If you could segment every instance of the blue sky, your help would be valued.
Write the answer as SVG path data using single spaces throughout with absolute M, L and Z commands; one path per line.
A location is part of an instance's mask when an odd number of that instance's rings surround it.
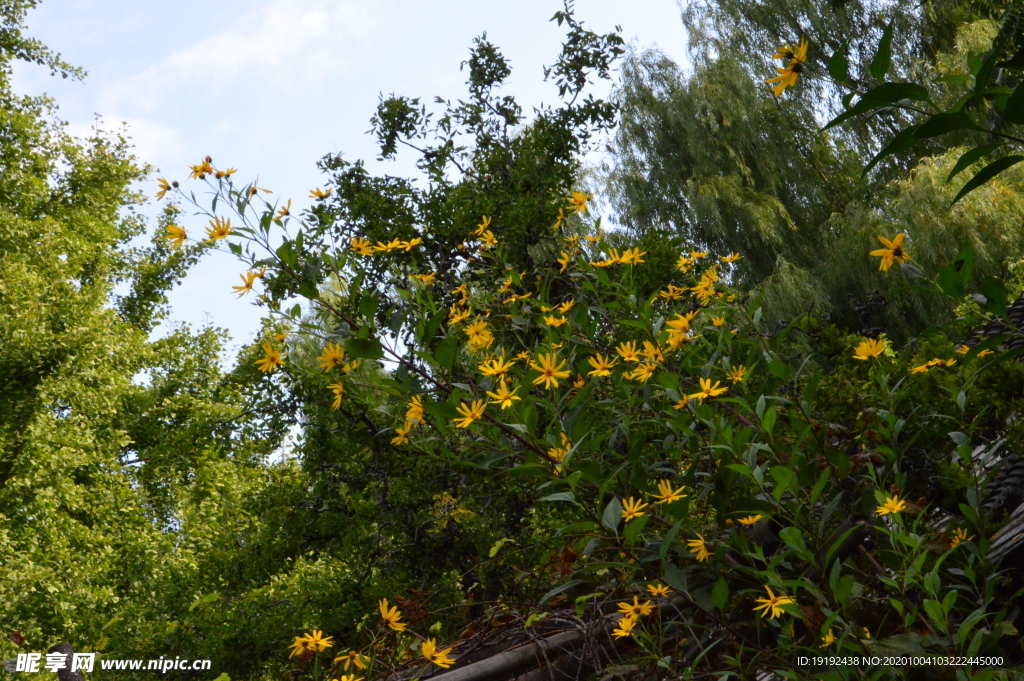
M 365 134 L 380 93 L 413 96 L 430 103 L 435 95 L 453 99 L 463 96 L 465 76 L 459 69 L 473 38 L 485 32 L 511 61 L 513 72 L 506 88 L 526 108 L 556 101 L 555 85 L 543 82 L 542 65 L 554 62 L 563 33 L 549 18 L 562 7 L 556 0 L 518 0 L 514 2 L 439 0 L 430 3 L 413 0 L 237 0 L 154 2 L 150 0 L 46 0 L 28 15 L 29 34 L 90 73 L 82 83 L 64 81 L 31 64 L 16 67 L 14 84 L 17 92 L 53 95 L 73 133 L 86 134 L 98 114 L 107 130 L 126 124 L 140 159 L 158 168 L 149 189 L 155 192 L 155 176 L 184 180 L 191 165 L 209 153 L 218 167 L 238 167 L 237 181 L 247 183 L 258 175 L 261 185 L 275 190 L 273 198 L 293 199 L 293 211 L 308 204 L 308 190 L 324 183 L 314 164 L 326 153 L 344 152 L 348 159 L 365 158 L 370 168 L 408 174 L 412 166 L 392 163 L 378 164 L 372 138 Z M 257 328 L 261 310 L 231 294 L 242 268 L 229 254 L 211 253 L 171 295 L 172 319 L 197 324 L 211 323 L 227 328 L 237 342 L 248 342 Z M 577 0 L 576 17 L 601 33 L 621 24 L 624 39 L 641 46 L 657 46 L 679 62 L 685 55 L 685 35 L 675 0 Z M 206 221 L 186 215 L 182 225 L 199 234 Z

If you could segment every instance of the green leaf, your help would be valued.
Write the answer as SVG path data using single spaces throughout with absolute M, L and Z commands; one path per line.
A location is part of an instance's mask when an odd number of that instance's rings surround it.
M 632 520 L 626 524 L 623 534 L 626 542 L 631 545 L 636 543 L 640 535 L 650 518 L 648 515 L 643 515 Z
M 1011 155 L 999 159 L 987 165 L 974 176 L 959 192 L 951 204 L 952 205 L 958 202 L 962 197 L 981 186 L 1000 173 L 1024 160 L 1024 156 L 1020 155 Z
M 546 593 L 539 601 L 539 605 L 542 605 L 552 598 L 582 583 L 582 580 L 576 579 L 577 580 L 572 580 L 553 589 Z
M 833 79 L 840 83 L 845 83 L 848 77 L 848 59 L 846 53 L 849 45 L 845 44 L 832 55 L 827 64 L 827 68 L 829 73 Z
M 852 591 L 854 584 L 854 580 L 852 576 L 848 575 L 839 577 L 833 589 L 834 594 L 837 600 L 840 604 L 845 605 Z
M 293 268 L 297 266 L 297 257 L 292 240 L 286 240 L 276 249 L 275 253 L 282 262 Z
M 762 427 L 766 433 L 772 433 L 777 416 L 777 412 L 775 406 L 773 405 L 766 410 L 762 419 Z
M 984 130 L 976 124 L 965 112 L 959 112 L 943 112 L 934 115 L 924 123 L 917 127 L 915 136 L 920 139 L 930 138 L 958 130 L 970 129 L 975 130 Z
M 894 28 L 894 19 L 884 30 L 883 34 L 869 68 L 870 73 L 877 81 L 882 82 L 888 72 L 891 65 L 891 57 L 892 55 L 891 46 Z
M 948 296 L 955 298 L 963 297 L 966 284 L 973 273 L 974 261 L 973 250 L 968 243 L 962 250 L 953 264 L 937 268 L 937 275 L 941 289 Z
M 213 681 L 231 681 L 231 679 L 229 675 L 225 672 L 226 673 L 222 673 Z
M 769 467 L 769 473 L 776 483 L 776 485 L 773 491 L 773 495 L 776 500 L 780 500 L 783 495 L 796 481 L 795 473 L 790 469 L 781 465 Z
M 881 160 L 887 156 L 894 154 L 901 153 L 913 147 L 919 140 L 918 133 L 920 126 L 913 125 L 902 130 L 877 154 L 870 161 L 865 167 L 862 173 L 862 177 L 866 176 Z
M 207 594 L 199 598 L 190 605 L 189 610 L 190 612 L 194 610 L 198 607 L 203 606 L 218 600 L 220 598 L 220 594 L 214 591 L 213 593 Z
M 946 182 L 951 181 L 954 177 L 965 169 L 979 160 L 984 156 L 1001 146 L 1000 144 L 989 144 L 972 149 L 964 153 L 958 160 L 953 169 L 948 176 Z
M 346 352 L 353 358 L 374 359 L 381 359 L 384 355 L 383 348 L 380 342 L 375 339 L 367 339 L 351 338 L 345 341 Z
M 622 508 L 620 500 L 616 497 L 613 497 L 606 506 L 602 515 L 602 524 L 611 531 L 616 532 L 622 517 Z
M 515 540 L 508 538 L 503 538 L 496 541 L 494 545 L 490 548 L 489 553 L 489 557 L 493 558 L 501 549 L 505 544 L 513 543 L 514 545 Z
M 854 106 L 831 120 L 822 130 L 826 130 L 855 116 L 906 99 L 917 101 L 930 102 L 930 97 L 926 88 L 916 83 L 883 83 L 863 95 Z
M 576 498 L 573 492 L 560 492 L 554 494 L 548 495 L 539 499 L 538 501 L 565 501 L 575 503 Z
M 729 595 L 729 585 L 723 577 L 719 577 L 712 590 L 712 600 L 715 606 L 721 610 L 727 603 Z
M 359 308 L 361 313 L 366 319 L 371 320 L 375 317 L 378 306 L 378 298 L 376 294 L 370 293 L 364 293 L 359 302 Z
M 1024 82 L 1021 82 L 1014 90 L 1012 94 L 1007 101 L 1004 110 L 1004 115 L 1007 121 L 1016 124 L 1024 124 Z
M 947 630 L 945 613 L 943 612 L 941 603 L 933 599 L 927 599 L 924 604 L 924 608 L 929 618 L 934 626 L 944 634 Z
M 433 354 L 436 363 L 443 369 L 450 370 L 459 351 L 458 339 L 454 336 L 449 336 L 437 345 Z
M 985 309 L 990 312 L 1005 316 L 1008 296 L 1008 292 L 1003 282 L 999 279 L 995 277 L 990 276 L 984 278 L 980 285 L 980 293 L 986 297 Z
M 668 561 L 663 561 L 663 578 L 666 583 L 679 593 L 688 593 L 688 587 L 686 577 L 682 570 L 673 563 Z

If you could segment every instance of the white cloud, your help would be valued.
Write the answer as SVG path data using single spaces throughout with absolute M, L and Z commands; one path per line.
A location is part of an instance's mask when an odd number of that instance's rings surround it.
M 295 85 L 304 84 L 351 69 L 356 65 L 359 51 L 381 19 L 384 2 L 362 3 L 353 0 L 273 0 L 242 15 L 231 27 L 175 51 L 138 74 L 106 88 L 99 99 L 100 110 L 107 112 L 132 111 L 152 117 L 170 100 L 185 97 L 200 105 L 204 95 L 236 85 L 239 80 L 249 80 L 268 92 L 293 90 Z

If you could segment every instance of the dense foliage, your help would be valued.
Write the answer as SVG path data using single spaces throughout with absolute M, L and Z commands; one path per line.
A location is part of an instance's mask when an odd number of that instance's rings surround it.
M 467 64 L 469 97 L 431 110 L 410 97 L 382 99 L 372 123 L 382 156 L 416 153 L 420 178 L 377 176 L 336 154 L 320 161 L 329 182 L 301 212 L 207 156 L 181 182 L 159 179 L 159 199 L 172 201 L 151 247 L 134 250 L 126 242 L 142 230 L 127 184 L 143 173 L 116 135 L 79 142 L 44 123 L 46 101 L 10 98 L 2 143 L 4 202 L 0 311 L 5 344 L 0 483 L 1 612 L 13 631 L 3 652 L 65 640 L 112 657 L 208 656 L 223 678 L 379 679 L 401 668 L 419 677 L 452 666 L 477 633 L 502 626 L 533 631 L 554 612 L 588 621 L 613 613 L 625 660 L 607 673 L 633 677 L 917 678 L 1011 678 L 1024 657 L 1020 643 L 1023 545 L 990 540 L 1018 522 L 1019 493 L 1006 469 L 1020 452 L 1024 369 L 1015 359 L 1024 313 L 1012 300 L 1023 286 L 1020 186 L 1022 37 L 1018 14 L 987 3 L 785 3 L 721 0 L 688 6 L 695 69 L 684 75 L 657 54 L 629 54 L 615 103 L 587 94 L 589 80 L 609 78 L 624 46 L 617 34 L 594 34 L 567 8 L 553 17 L 567 31 L 561 54 L 548 70 L 562 101 L 529 119 L 501 89 L 511 67 L 485 35 L 474 43 Z M 163 313 L 164 294 L 203 252 L 223 245 L 247 268 L 235 290 L 267 311 L 263 330 L 227 372 L 219 368 L 220 332 L 179 328 L 159 341 L 147 338 Z M 582 187 L 581 155 L 619 120 L 616 166 L 610 179 L 619 228 L 609 228 Z M 824 654 L 999 657 L 1002 664 L 920 666 L 797 665 L 798 657 Z M 202 228 L 181 217 L 182 201 L 206 214 Z M 974 327 L 1003 315 L 1010 323 L 967 339 Z

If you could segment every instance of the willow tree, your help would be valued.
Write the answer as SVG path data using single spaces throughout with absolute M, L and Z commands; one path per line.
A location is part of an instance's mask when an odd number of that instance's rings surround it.
M 896 106 L 822 132 L 823 125 L 850 105 L 852 91 L 866 91 L 883 80 L 925 81 L 935 102 L 953 102 L 968 90 L 962 78 L 991 47 L 1000 27 L 990 6 L 949 2 L 910 6 L 898 3 L 739 2 L 715 0 L 690 4 L 682 15 L 690 37 L 691 69 L 685 72 L 659 52 L 634 52 L 627 57 L 618 99 L 623 114 L 614 144 L 615 164 L 609 180 L 621 222 L 637 234 L 666 228 L 701 248 L 740 252 L 746 257 L 736 276 L 766 295 L 766 313 L 777 319 L 794 317 L 814 305 L 848 328 L 886 324 L 896 332 L 922 328 L 937 311 L 948 311 L 947 303 L 911 294 L 892 301 L 881 314 L 867 315 L 872 290 L 889 288 L 863 247 L 880 234 L 910 233 L 917 260 L 930 268 L 951 260 L 966 241 L 982 254 L 979 263 L 984 274 L 1004 273 L 1004 259 L 1020 257 L 1021 174 L 1004 175 L 1000 183 L 951 211 L 946 210 L 960 185 L 944 183 L 960 145 L 984 142 L 985 131 L 955 131 L 890 156 L 865 172 L 873 156 L 916 118 Z M 770 58 L 804 37 L 810 45 L 798 84 L 776 97 L 767 81 L 786 63 Z M 887 74 L 877 75 L 876 49 L 886 34 L 891 38 Z M 837 54 L 846 62 L 841 86 L 832 74 L 838 71 Z

